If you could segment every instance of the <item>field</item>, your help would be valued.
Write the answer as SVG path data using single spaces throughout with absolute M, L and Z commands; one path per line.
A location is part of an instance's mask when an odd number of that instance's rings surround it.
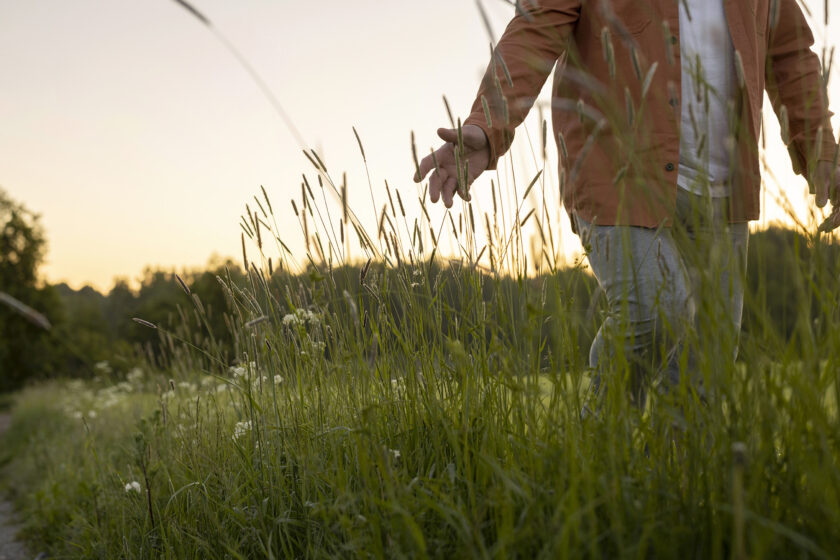
M 12 428 L 0 440 L 3 484 L 19 510 L 26 539 L 54 558 L 140 559 L 353 558 L 565 558 L 832 559 L 840 555 L 840 292 L 840 249 L 816 233 L 816 216 L 792 232 L 767 231 L 751 240 L 743 330 L 734 332 L 719 285 L 720 272 L 732 262 L 720 243 L 688 245 L 683 256 L 694 274 L 698 322 L 659 318 L 660 337 L 642 360 L 617 351 L 602 360 L 604 390 L 594 397 L 588 347 L 606 313 L 604 297 L 584 262 L 561 263 L 558 186 L 575 176 L 547 177 L 547 125 L 543 122 L 542 146 L 531 144 L 540 173 L 517 183 L 499 173 L 491 183 L 493 211 L 481 215 L 467 202 L 441 213 L 427 207 L 428 191 L 386 186 L 374 233 L 368 231 L 348 206 L 347 183 L 330 174 L 317 152 L 304 151 L 312 166 L 286 212 L 277 211 L 265 189 L 249 201 L 242 219 L 242 271 L 217 276 L 227 307 L 206 305 L 195 286 L 172 274 L 181 299 L 167 320 L 132 319 L 155 335 L 154 342 L 97 364 L 95 375 L 33 384 L 11 397 Z M 614 183 L 645 158 L 630 129 L 647 118 L 644 98 L 636 108 L 628 90 L 606 120 L 592 125 L 591 141 L 608 125 L 629 154 Z M 278 223 L 299 222 L 307 254 L 292 256 Z M 678 386 L 662 384 L 660 364 L 673 351 L 683 366 Z M 618 349 L 631 334 L 623 317 L 604 336 Z M 245 65 L 283 118 L 285 113 L 253 70 Z M 655 67 L 642 74 L 637 77 L 649 86 Z
M 581 267 L 528 276 L 483 270 L 466 259 L 446 265 L 393 237 L 378 246 L 391 263 L 333 266 L 324 258 L 293 274 L 263 257 L 263 240 L 275 238 L 268 196 L 245 222 L 261 253 L 242 286 L 221 277 L 227 296 L 231 349 L 207 329 L 207 308 L 184 284 L 184 303 L 169 326 L 136 320 L 159 334 L 160 344 L 123 371 L 101 362 L 95 379 L 51 382 L 24 390 L 13 402 L 13 429 L 2 441 L 7 482 L 26 521 L 26 536 L 58 558 L 331 558 L 335 557 L 602 558 L 832 558 L 840 545 L 840 461 L 837 368 L 840 345 L 834 285 L 836 261 L 827 258 L 829 246 L 795 247 L 800 262 L 785 271 L 799 298 L 790 336 L 782 337 L 768 315 L 764 282 L 750 291 L 747 307 L 750 320 L 738 362 L 731 361 L 723 326 L 719 337 L 692 339 L 702 356 L 698 367 L 708 391 L 702 400 L 688 374 L 675 392 L 651 391 L 645 408 L 633 407 L 625 389 L 630 369 L 626 356 L 615 356 L 609 387 L 593 415 L 580 419 L 591 375 L 587 367 L 587 345 L 600 319 L 601 302 L 591 277 Z M 704 316 L 714 317 L 714 293 L 701 298 Z M 314 199 L 305 192 L 301 214 L 313 211 Z

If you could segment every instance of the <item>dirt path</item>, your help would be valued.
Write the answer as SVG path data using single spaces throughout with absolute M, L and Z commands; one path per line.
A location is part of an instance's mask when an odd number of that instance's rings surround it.
M 14 511 L 12 505 L 5 500 L 0 499 L 0 560 L 24 560 L 29 557 L 23 545 L 16 538 L 18 527 L 14 522 Z M 8 429 L 10 422 L 10 416 L 5 413 L 0 413 L 0 436 Z

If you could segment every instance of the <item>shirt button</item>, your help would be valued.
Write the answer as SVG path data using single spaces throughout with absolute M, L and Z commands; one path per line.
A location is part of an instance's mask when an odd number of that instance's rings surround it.
M 671 98 L 669 101 L 670 106 L 675 107 L 677 107 L 679 103 L 679 100 L 676 98 Z
M 665 165 L 665 170 L 669 172 L 674 171 L 675 167 L 676 166 L 672 163 L 670 162 Z
M 671 44 L 675 45 L 677 44 L 679 40 L 677 36 L 673 35 L 671 37 Z

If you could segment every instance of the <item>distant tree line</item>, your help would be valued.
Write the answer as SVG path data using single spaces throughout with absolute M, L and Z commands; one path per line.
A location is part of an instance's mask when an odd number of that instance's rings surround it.
M 180 272 L 147 268 L 135 287 L 121 279 L 105 294 L 88 286 L 76 291 L 65 284 L 49 285 L 39 278 L 38 271 L 46 249 L 46 238 L 38 217 L 0 191 L 0 290 L 47 318 L 52 326 L 48 331 L 22 312 L 0 302 L 0 392 L 14 390 L 27 382 L 58 376 L 88 376 L 96 374 L 95 364 L 106 360 L 119 369 L 128 370 L 141 358 L 166 364 L 166 341 L 159 331 L 131 320 L 136 317 L 176 334 L 182 342 L 205 348 L 211 339 L 223 360 L 236 361 L 239 349 L 226 289 L 221 282 L 244 289 L 255 279 L 246 275 L 238 264 L 228 259 L 213 258 L 204 270 Z M 840 246 L 822 243 L 818 247 L 809 239 L 792 230 L 774 227 L 751 236 L 743 333 L 745 343 L 759 346 L 770 355 L 784 351 L 786 345 L 806 343 L 807 335 L 834 300 L 818 287 L 827 278 L 840 278 Z M 545 355 L 553 352 L 554 364 L 585 361 L 589 343 L 602 318 L 603 298 L 592 276 L 583 268 L 570 268 L 536 278 L 522 280 L 508 279 L 482 282 L 482 300 L 489 303 L 499 299 L 512 303 L 503 312 L 488 305 L 489 321 L 495 312 L 507 313 L 507 321 L 517 325 L 503 345 L 530 338 Z M 281 304 L 288 286 L 303 281 L 315 296 L 328 273 L 333 295 L 347 292 L 367 303 L 387 306 L 396 318 L 404 312 L 398 292 L 369 293 L 359 284 L 361 266 L 347 266 L 329 271 L 310 265 L 306 272 L 293 280 L 286 271 L 276 271 L 267 281 Z M 428 273 L 431 282 L 440 287 L 437 295 L 456 311 L 475 304 L 464 300 L 457 278 L 458 268 L 433 266 Z M 557 317 L 572 318 L 573 329 L 561 328 Z M 383 275 L 382 265 L 374 264 L 367 273 Z M 570 347 L 577 348 L 577 356 L 557 356 Z M 438 275 L 449 275 L 454 281 L 436 283 Z M 199 301 L 204 316 L 198 317 L 193 298 Z M 442 324 L 443 330 L 454 330 L 458 325 Z

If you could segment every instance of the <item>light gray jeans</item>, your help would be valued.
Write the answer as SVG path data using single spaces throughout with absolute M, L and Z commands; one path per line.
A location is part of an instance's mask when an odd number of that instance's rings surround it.
M 727 223 L 729 198 L 708 198 L 678 188 L 674 227 L 649 228 L 628 226 L 601 226 L 587 222 L 575 214 L 574 219 L 590 265 L 607 300 L 607 314 L 591 346 L 589 360 L 594 373 L 591 396 L 597 397 L 610 382 L 610 375 L 619 372 L 629 376 L 625 379 L 633 405 L 644 408 L 648 385 L 657 380 L 666 393 L 679 384 L 682 378 L 703 397 L 710 380 L 698 374 L 698 369 L 713 371 L 715 367 L 699 367 L 711 361 L 723 359 L 734 362 L 742 316 L 749 230 L 747 223 Z M 593 411 L 591 400 L 584 409 L 583 416 Z

